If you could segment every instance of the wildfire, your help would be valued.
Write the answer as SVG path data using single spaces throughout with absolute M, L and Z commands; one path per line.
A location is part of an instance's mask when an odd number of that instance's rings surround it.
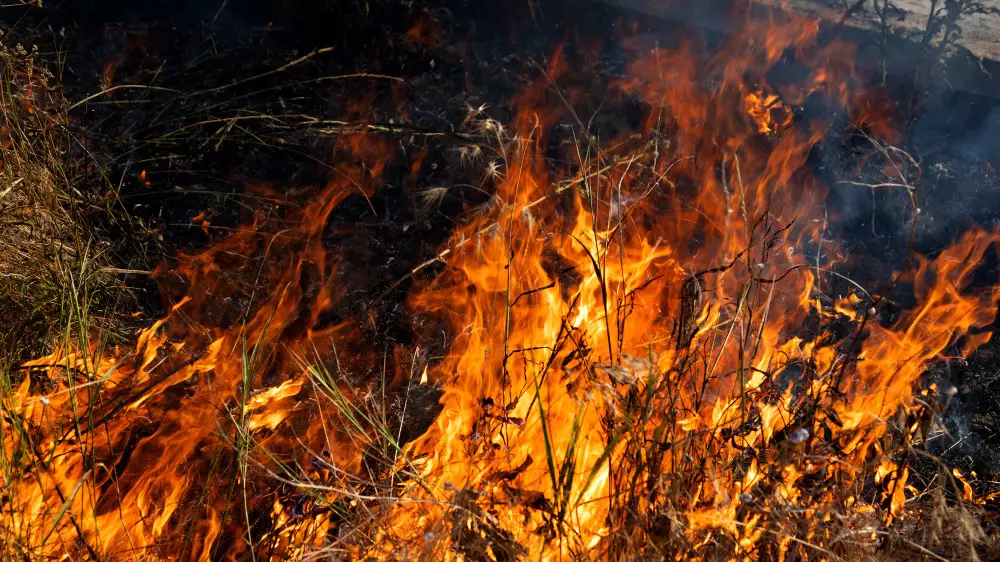
M 826 192 L 805 165 L 826 124 L 795 122 L 789 106 L 808 88 L 846 105 L 851 68 L 817 64 L 838 48 L 840 61 L 854 57 L 845 44 L 818 45 L 813 23 L 771 21 L 762 46 L 737 33 L 714 53 L 687 48 L 640 53 L 613 91 L 641 100 L 647 114 L 640 129 L 552 158 L 557 126 L 573 120 L 565 102 L 585 95 L 571 87 L 557 95 L 547 79 L 528 86 L 512 104 L 518 112 L 508 127 L 479 114 L 469 120 L 494 168 L 479 185 L 491 200 L 468 211 L 433 261 L 443 267 L 434 277 L 413 273 L 405 307 L 415 319 L 416 344 L 382 350 L 368 340 L 370 319 L 356 311 L 347 250 L 328 242 L 327 224 L 350 197 L 371 197 L 392 160 L 393 143 L 362 135 L 343 138 L 342 175 L 278 223 L 262 214 L 218 245 L 163 266 L 156 274 L 168 295 L 185 295 L 129 349 L 65 348 L 23 366 L 24 377 L 3 408 L 3 463 L 22 468 L 26 476 L 8 482 L 2 515 L 6 556 L 27 558 L 184 559 L 307 559 L 324 555 L 355 559 L 492 560 L 626 559 L 664 544 L 678 558 L 792 559 L 838 549 L 838 531 L 878 512 L 884 526 L 907 515 L 911 469 L 891 443 L 917 439 L 916 424 L 933 398 L 914 399 L 915 386 L 929 364 L 955 349 L 968 354 L 987 337 L 971 330 L 992 323 L 999 293 L 971 286 L 975 266 L 1000 238 L 994 231 L 974 230 L 900 279 L 912 285 L 917 304 L 892 323 L 882 318 L 880 298 L 859 291 L 831 300 L 831 266 L 843 259 L 818 222 Z M 760 88 L 767 70 L 789 49 L 814 68 L 805 89 Z M 440 393 L 436 415 L 418 435 L 406 425 L 419 395 Z M 556 56 L 546 76 L 572 76 L 568 63 Z M 444 333 L 448 347 L 432 357 L 425 348 Z M 761 26 L 748 24 L 743 34 L 760 34 Z M 970 502 L 973 489 L 956 473 Z

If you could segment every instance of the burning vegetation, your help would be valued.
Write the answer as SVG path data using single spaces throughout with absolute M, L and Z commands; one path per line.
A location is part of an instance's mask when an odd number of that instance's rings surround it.
M 691 39 L 667 49 L 623 38 L 628 62 L 617 76 L 592 78 L 588 51 L 562 46 L 531 70 L 507 109 L 465 106 L 459 128 L 444 133 L 383 120 L 367 99 L 349 108 L 350 120 L 305 123 L 334 139 L 330 181 L 310 188 L 247 180 L 247 200 L 268 201 L 245 214 L 243 224 L 204 248 L 177 253 L 154 271 L 168 311 L 126 345 L 108 347 L 96 336 L 71 339 L 5 373 L 0 431 L 0 465 L 5 483 L 0 510 L 3 559 L 462 560 L 859 560 L 890 556 L 986 560 L 995 553 L 989 520 L 996 491 L 971 471 L 942 463 L 933 444 L 955 389 L 927 376 L 928 368 L 966 357 L 991 338 L 1000 287 L 980 266 L 995 257 L 1000 230 L 974 227 L 931 256 L 896 247 L 898 267 L 861 284 L 837 269 L 851 258 L 836 237 L 841 210 L 826 207 L 830 189 L 809 161 L 818 143 L 849 128 L 866 139 L 865 169 L 882 176 L 876 183 L 856 174 L 848 187 L 899 192 L 906 199 L 909 225 L 920 218 L 920 164 L 902 149 L 888 91 L 868 88 L 851 43 L 821 37 L 818 22 L 774 12 L 743 18 L 718 45 Z M 445 205 L 455 217 L 432 251 L 390 279 L 376 279 L 381 253 L 368 245 L 388 223 L 438 214 Z M 429 184 L 443 156 L 426 139 L 447 136 L 446 156 L 470 178 L 467 184 Z M 448 40 L 423 18 L 407 36 L 425 46 Z M 602 115 L 619 109 L 631 112 L 630 127 L 602 125 Z M 773 77 L 778 65 L 795 67 L 794 81 Z M 822 104 L 827 120 L 800 111 L 806 104 Z M 389 339 L 379 328 L 391 322 L 407 335 Z M 208 232 L 211 212 L 201 212 L 193 223 Z

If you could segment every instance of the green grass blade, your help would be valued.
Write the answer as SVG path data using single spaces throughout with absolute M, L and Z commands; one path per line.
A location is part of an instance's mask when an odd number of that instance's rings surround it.
M 68 510 L 73 500 L 92 471 L 90 469 L 84 473 L 71 492 L 66 498 L 57 514 L 52 526 L 44 536 L 40 544 L 44 545 L 52 534 L 55 532 L 62 518 Z

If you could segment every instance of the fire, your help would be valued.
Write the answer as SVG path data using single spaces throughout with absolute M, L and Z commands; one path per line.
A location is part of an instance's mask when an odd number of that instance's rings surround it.
M 755 122 L 759 133 L 767 135 L 777 135 L 792 123 L 793 116 L 777 95 L 767 94 L 762 91 L 748 92 L 744 98 L 747 113 Z
M 1000 238 L 996 231 L 972 230 L 933 259 L 921 258 L 897 279 L 912 286 L 918 304 L 891 323 L 881 317 L 881 298 L 859 291 L 829 300 L 830 267 L 842 259 L 819 221 L 826 188 L 809 174 L 805 159 L 828 125 L 797 121 L 789 105 L 816 91 L 848 110 L 854 81 L 849 45 L 819 44 L 814 21 L 749 22 L 713 53 L 693 47 L 637 53 L 626 77 L 609 87 L 614 96 L 638 99 L 647 110 L 639 130 L 604 139 L 578 138 L 561 158 L 551 157 L 558 125 L 573 122 L 572 102 L 587 93 L 558 83 L 572 74 L 566 60 L 555 56 L 544 79 L 526 88 L 513 105 L 518 113 L 508 127 L 479 114 L 468 121 L 490 163 L 480 185 L 491 200 L 468 211 L 433 261 L 443 267 L 432 277 L 415 268 L 406 302 L 422 346 L 446 336 L 448 348 L 433 358 L 416 345 L 381 350 L 368 339 L 377 320 L 355 310 L 348 249 L 329 244 L 328 223 L 350 198 L 370 199 L 393 160 L 392 144 L 359 133 L 341 140 L 341 178 L 310 194 L 310 204 L 276 221 L 261 212 L 233 236 L 198 254 L 181 256 L 156 272 L 167 296 L 176 295 L 168 315 L 140 334 L 133 349 L 67 346 L 22 367 L 26 375 L 3 407 L 3 461 L 31 475 L 9 482 L 1 520 L 9 556 L 118 559 L 223 558 L 294 559 L 336 554 L 352 559 L 476 560 L 629 558 L 664 543 L 683 560 L 709 556 L 789 559 L 830 549 L 843 525 L 878 512 L 886 525 L 907 516 L 910 466 L 892 450 L 891 419 L 921 414 L 913 389 L 928 365 L 956 349 L 967 355 L 987 337 L 972 330 L 991 323 L 1000 293 L 971 285 L 976 265 Z M 805 85 L 766 86 L 766 70 L 790 50 L 813 72 Z M 422 434 L 403 435 L 414 395 L 439 391 L 439 411 Z M 968 501 L 974 493 L 957 472 Z

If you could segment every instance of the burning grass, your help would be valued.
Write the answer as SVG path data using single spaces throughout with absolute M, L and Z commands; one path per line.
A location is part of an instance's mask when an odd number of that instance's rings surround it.
M 819 95 L 855 126 L 861 118 L 851 104 L 861 86 L 849 64 L 851 45 L 818 41 L 814 22 L 752 19 L 714 51 L 691 46 L 636 52 L 625 75 L 593 89 L 558 52 L 512 103 L 513 117 L 502 122 L 483 107 L 469 108 L 459 131 L 447 134 L 455 161 L 475 176 L 473 185 L 420 185 L 415 179 L 438 165 L 404 127 L 336 122 L 335 170 L 328 184 L 283 194 L 269 185 L 248 186 L 248 196 L 290 204 L 258 212 L 232 235 L 198 252 L 182 253 L 155 271 L 170 310 L 131 345 L 114 348 L 75 333 L 49 355 L 25 363 L 5 378 L 0 453 L 6 488 L 0 515 L 5 557 L 24 559 L 329 559 L 370 560 L 664 559 L 855 560 L 885 556 L 988 560 L 996 551 L 984 524 L 993 496 L 970 475 L 944 465 L 926 450 L 952 392 L 923 379 L 927 368 L 946 357 L 965 356 L 988 339 L 1000 291 L 976 280 L 977 266 L 996 248 L 1000 233 L 974 228 L 932 258 L 915 255 L 877 287 L 863 287 L 837 272 L 846 258 L 832 239 L 825 187 L 807 166 L 810 151 L 835 125 L 797 118 L 793 107 Z M 399 203 L 380 198 L 394 169 L 406 169 L 394 198 L 408 199 L 415 217 L 434 212 L 455 190 L 481 197 L 458 213 L 449 239 L 398 279 L 371 281 L 372 257 L 357 254 L 354 237 L 383 228 Z M 918 219 L 917 161 L 872 137 L 887 182 L 863 186 L 904 190 Z M 604 107 L 594 99 L 642 107 L 635 129 L 610 133 L 594 125 Z M 792 53 L 807 71 L 795 85 L 767 85 L 768 70 Z M 887 296 L 904 286 L 914 305 L 895 312 Z M 379 326 L 392 320 L 404 324 L 407 337 L 385 338 Z

